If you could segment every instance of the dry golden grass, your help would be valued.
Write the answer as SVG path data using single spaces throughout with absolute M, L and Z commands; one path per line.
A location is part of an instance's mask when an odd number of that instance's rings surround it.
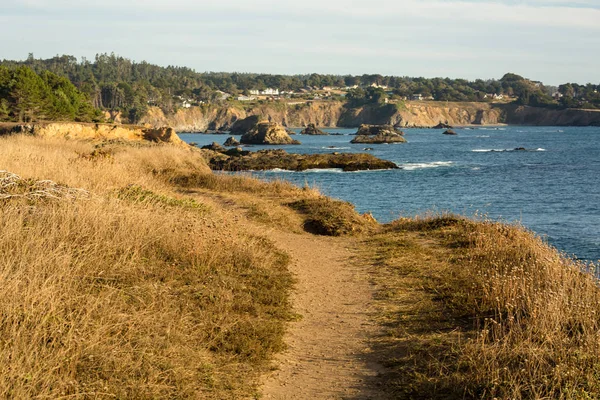
M 388 334 L 376 344 L 376 352 L 393 371 L 387 378 L 392 392 L 399 398 L 430 398 L 567 399 L 598 398 L 600 394 L 600 289 L 593 275 L 582 271 L 594 268 L 565 258 L 532 233 L 519 226 L 490 222 L 476 222 L 452 216 L 400 220 L 386 227 L 386 231 L 368 241 L 371 262 L 377 266 L 376 280 L 382 287 L 379 297 L 381 309 L 380 319 Z
M 285 323 L 291 316 L 287 296 L 293 280 L 286 268 L 288 259 L 266 239 L 250 235 L 226 219 L 220 209 L 179 194 L 168 182 L 168 177 L 206 171 L 206 164 L 195 152 L 166 146 L 96 147 L 89 143 L 15 136 L 1 139 L 0 168 L 20 175 L 22 179 L 10 178 L 19 184 L 0 188 L 4 195 L 0 205 L 0 398 L 238 398 L 255 394 L 257 376 L 268 367 L 269 356 L 283 347 L 282 339 Z M 51 187 L 53 196 L 28 196 Z M 90 196 L 61 196 L 80 191 Z M 39 180 L 53 180 L 42 185 Z

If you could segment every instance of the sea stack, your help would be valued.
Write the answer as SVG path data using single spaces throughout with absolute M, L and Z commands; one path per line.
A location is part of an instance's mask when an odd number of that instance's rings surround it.
M 271 123 L 267 121 L 259 123 L 242 136 L 240 142 L 245 144 L 281 145 L 301 144 L 299 141 L 292 139 L 286 131 L 284 127 L 275 123 Z
M 328 135 L 328 133 L 324 132 L 316 127 L 316 125 L 312 123 L 309 123 L 306 128 L 300 132 L 303 135 Z
M 405 143 L 406 139 L 403 137 L 404 133 L 389 125 L 370 125 L 363 124 L 359 128 L 354 139 L 351 140 L 351 143 L 381 144 L 385 143 Z

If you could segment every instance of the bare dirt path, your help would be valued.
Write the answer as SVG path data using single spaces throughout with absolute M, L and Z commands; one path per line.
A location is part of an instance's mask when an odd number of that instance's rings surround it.
M 290 400 L 295 399 L 369 399 L 378 400 L 387 398 L 377 389 L 378 375 L 385 370 L 369 359 L 373 359 L 368 341 L 381 331 L 371 318 L 374 308 L 372 303 L 374 288 L 371 284 L 366 267 L 353 260 L 358 240 L 350 237 L 337 238 L 312 235 L 308 233 L 294 233 L 261 224 L 241 216 L 245 213 L 244 207 L 222 198 L 198 193 L 205 201 L 218 203 L 230 212 L 232 223 L 245 225 L 247 230 L 268 238 L 280 249 L 288 253 L 291 258 L 290 269 L 297 281 L 291 296 L 294 311 L 301 315 L 301 319 L 291 323 L 285 338 L 288 349 L 275 357 L 275 371 L 263 377 L 259 393 L 260 399 Z
M 289 349 L 277 357 L 278 369 L 264 379 L 262 393 L 264 399 L 382 399 L 371 383 L 380 370 L 379 366 L 368 362 L 369 351 L 367 340 L 377 332 L 377 326 L 370 321 L 372 290 L 366 271 L 351 262 L 353 240 L 348 238 L 335 238 L 271 231 L 267 235 L 282 249 L 288 252 L 292 258 L 291 269 L 298 281 L 292 299 L 295 311 L 302 315 L 302 319 L 291 324 L 286 340 Z

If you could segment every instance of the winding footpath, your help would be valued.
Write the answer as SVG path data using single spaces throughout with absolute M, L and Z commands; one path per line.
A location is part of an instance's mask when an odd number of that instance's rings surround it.
M 377 392 L 376 383 L 381 367 L 368 361 L 370 351 L 366 341 L 377 333 L 377 327 L 370 319 L 373 289 L 369 283 L 367 272 L 351 260 L 354 241 L 349 238 L 335 238 L 272 231 L 266 234 L 293 258 L 290 268 L 296 277 L 297 283 L 292 298 L 294 310 L 303 316 L 299 321 L 291 323 L 286 338 L 288 350 L 276 357 L 277 370 L 265 377 L 262 390 L 263 399 L 384 399 Z

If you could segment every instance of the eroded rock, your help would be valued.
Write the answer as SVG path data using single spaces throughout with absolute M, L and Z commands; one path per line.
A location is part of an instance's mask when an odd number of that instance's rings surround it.
M 351 140 L 351 143 L 381 144 L 386 143 L 403 143 L 407 140 L 403 137 L 404 133 L 389 125 L 361 125 L 358 130 L 355 138 Z
M 321 130 L 317 128 L 315 124 L 312 123 L 308 124 L 306 128 L 300 132 L 303 135 L 328 135 L 328 133 Z
M 291 138 L 283 126 L 274 123 L 262 122 L 253 127 L 252 129 L 242 136 L 240 142 L 243 144 L 252 144 L 275 145 L 301 144 L 300 142 Z

